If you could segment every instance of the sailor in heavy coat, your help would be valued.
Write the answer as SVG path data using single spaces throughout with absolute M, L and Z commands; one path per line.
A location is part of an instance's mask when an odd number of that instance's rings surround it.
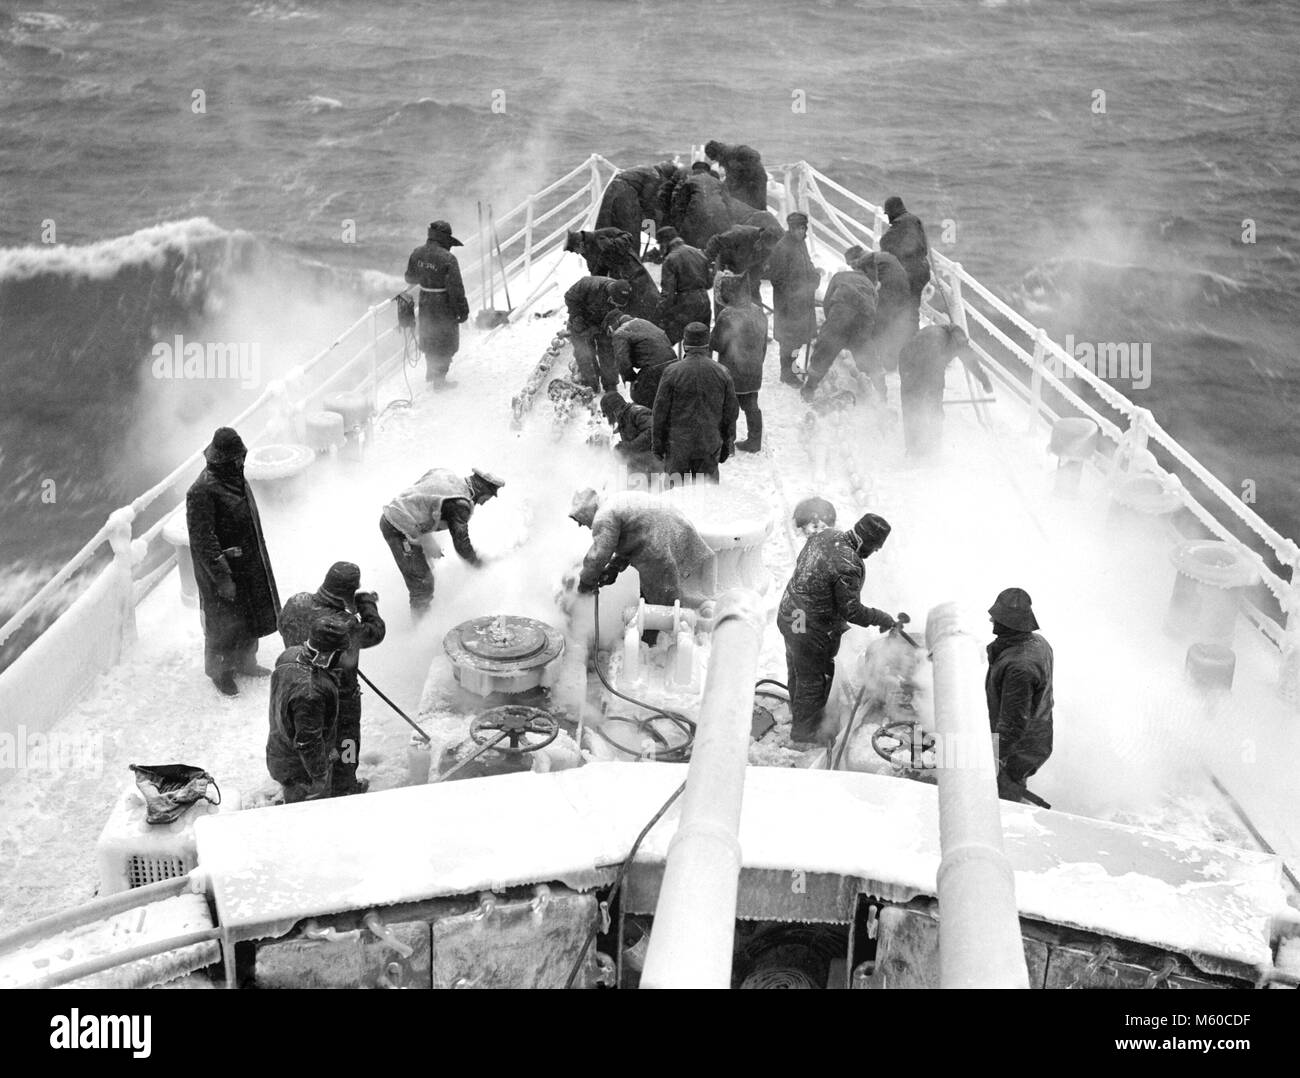
M 864 253 L 855 263 L 877 286 L 876 300 L 877 306 L 872 335 L 868 350 L 872 357 L 872 366 L 888 371 L 897 370 L 899 352 L 904 344 L 917 332 L 916 309 L 911 296 L 908 277 L 900 262 L 892 254 L 877 251 Z
M 360 568 L 351 562 L 336 562 L 329 570 L 316 592 L 301 592 L 291 597 L 285 604 L 279 619 L 279 630 L 286 649 L 306 643 L 312 623 L 327 615 L 334 615 L 347 622 L 349 633 L 348 645 L 341 651 L 337 664 L 339 703 L 335 745 L 339 755 L 334 764 L 332 788 L 334 795 L 365 792 L 369 781 L 358 781 L 356 775 L 361 749 L 361 697 L 358 674 L 360 649 L 376 646 L 383 641 L 387 627 L 378 612 L 376 593 L 360 590 Z
M 611 314 L 626 312 L 634 289 L 628 282 L 609 277 L 588 276 L 580 279 L 566 291 L 564 298 L 568 314 L 567 326 L 580 381 L 590 389 L 607 391 L 618 388 L 618 371 L 608 330 L 608 321 Z
M 664 331 L 672 345 L 680 342 L 686 326 L 692 322 L 709 325 L 712 318 L 710 295 L 714 276 L 708 260 L 702 251 L 687 244 L 672 227 L 659 229 L 656 238 L 664 255 L 661 276 L 661 296 L 659 309 L 654 320 Z
M 380 530 L 406 583 L 412 612 L 418 616 L 427 610 L 433 598 L 435 579 L 428 557 L 440 558 L 443 552 L 435 537 L 436 532 L 449 531 L 457 554 L 470 565 L 480 567 L 484 562 L 474 548 L 469 536 L 468 523 L 476 508 L 496 496 L 505 482 L 489 472 L 475 467 L 467 478 L 449 469 L 434 467 L 385 506 L 380 521 Z
M 658 164 L 637 167 L 620 172 L 610 181 L 603 195 L 596 222 L 596 230 L 612 227 L 620 229 L 635 239 L 641 235 L 643 221 L 649 219 L 658 224 L 663 218 L 658 194 L 664 183 L 676 173 L 676 167 L 670 160 Z
M 743 276 L 755 302 L 761 302 L 761 280 L 770 255 L 784 233 L 777 224 L 775 231 L 761 224 L 738 224 L 710 238 L 703 251 L 713 270 L 721 269 Z
M 629 566 L 637 570 L 640 580 L 640 595 L 649 603 L 669 606 L 680 600 L 684 606 L 697 606 L 709 596 L 705 571 L 715 554 L 679 508 L 665 503 L 663 497 L 639 491 L 626 491 L 601 499 L 594 490 L 586 489 L 575 494 L 570 518 L 592 530 L 593 542 L 583 561 L 577 589 L 585 593 L 610 584 Z
M 799 349 L 809 343 L 816 334 L 816 292 L 822 272 L 813 265 L 806 246 L 808 219 L 804 213 L 792 212 L 787 217 L 787 231 L 776 244 L 767 261 L 766 276 L 772 282 L 774 322 L 774 335 L 779 344 L 781 381 L 789 385 L 798 386 L 799 382 L 792 369 Z
M 1053 652 L 1049 643 L 1035 631 L 1039 628 L 1028 593 L 1018 588 L 1007 588 L 999 594 L 989 613 L 996 639 L 987 647 L 989 663 L 985 684 L 991 731 L 996 737 L 999 795 L 1011 801 L 1023 798 L 1027 779 L 1036 773 L 1051 755 L 1053 744 Z
M 879 239 L 879 249 L 896 257 L 907 274 L 913 307 L 913 323 L 919 322 L 919 306 L 922 293 L 931 276 L 928 254 L 928 244 L 923 226 L 919 218 L 907 211 L 901 199 L 897 195 L 887 198 L 883 208 L 891 225 Z
M 986 392 L 992 392 L 992 384 L 978 357 L 970 347 L 966 333 L 955 324 L 928 325 L 917 332 L 901 350 L 899 359 L 900 399 L 907 456 L 918 457 L 937 452 L 941 444 L 943 420 L 943 400 L 947 365 L 957 356 Z
M 637 477 L 630 485 L 649 487 L 649 476 L 662 471 L 662 464 L 654 456 L 652 450 L 652 436 L 653 414 L 650 408 L 629 402 L 615 390 L 602 395 L 600 403 L 602 414 L 620 439 L 613 447 L 628 469 L 630 479 Z
M 666 471 L 674 477 L 703 476 L 718 481 L 718 465 L 727 460 L 734 446 L 736 422 L 739 406 L 731 373 L 711 358 L 708 328 L 699 322 L 685 327 L 683 358 L 670 364 L 660 381 L 653 411 L 653 444 L 655 456 L 664 458 Z
M 452 233 L 450 223 L 436 220 L 429 225 L 426 243 L 411 252 L 405 276 L 406 283 L 417 285 L 419 347 L 426 358 L 426 379 L 437 389 L 447 387 L 446 375 L 453 357 L 459 346 L 459 324 L 468 321 L 469 310 L 458 263 L 450 248 L 464 245 Z
M 877 515 L 867 513 L 847 533 L 829 527 L 810 536 L 800 552 L 793 573 L 779 604 L 777 622 L 785 642 L 789 691 L 793 721 L 790 741 L 801 744 L 827 740 L 830 731 L 821 730 L 823 713 L 833 682 L 836 656 L 847 625 L 875 626 L 883 632 L 893 628 L 895 620 L 889 613 L 862 605 L 860 594 L 864 580 L 864 559 L 882 547 L 891 530 L 889 524 Z
M 872 334 L 876 309 L 875 286 L 864 272 L 853 267 L 855 261 L 863 252 L 860 247 L 851 247 L 844 253 L 850 268 L 833 275 L 828 283 L 823 302 L 825 317 L 814 346 L 801 396 L 806 400 L 812 399 L 818 386 L 842 350 L 850 349 L 861 370 L 866 365 L 868 344 Z M 879 373 L 877 392 L 883 396 L 883 373 Z
M 586 261 L 590 275 L 628 281 L 632 289 L 626 311 L 635 317 L 653 318 L 659 306 L 660 291 L 638 256 L 636 241 L 618 228 L 607 228 L 591 232 L 571 232 L 567 235 L 565 252 L 579 252 Z
M 724 189 L 733 197 L 757 209 L 766 209 L 768 177 L 759 153 L 750 147 L 742 144 L 729 145 L 711 139 L 704 147 L 705 156 L 725 168 Z
M 717 355 L 718 362 L 731 373 L 740 409 L 746 417 L 747 439 L 736 444 L 737 451 L 759 452 L 762 444 L 763 419 L 758 403 L 767 343 L 767 320 L 762 308 L 752 301 L 743 277 L 724 278 L 722 299 L 725 306 L 720 310 L 711 332 L 710 347 Z
M 350 629 L 347 619 L 335 614 L 323 614 L 313 621 L 305 644 L 288 648 L 277 660 L 270 687 L 268 736 L 265 754 L 269 775 L 282 786 L 285 804 L 327 798 L 333 795 L 333 767 L 338 754 L 336 729 L 339 705 L 339 657 L 348 646 Z
M 259 638 L 275 631 L 280 602 L 255 499 L 244 477 L 243 466 L 247 451 L 238 433 L 230 427 L 218 428 L 204 454 L 207 466 L 187 491 L 186 516 L 192 562 L 199 598 L 204 637 L 204 671 L 225 696 L 239 693 L 233 675 L 266 676 L 271 672 L 255 663 Z
M 652 408 L 660 379 L 668 364 L 676 360 L 676 353 L 663 330 L 648 320 L 622 314 L 612 316 L 609 322 L 611 329 L 611 346 L 618 371 L 624 382 L 631 384 L 631 397 L 633 402 L 646 408 Z
M 688 245 L 703 248 L 711 237 L 726 230 L 734 221 L 723 191 L 722 182 L 710 170 L 693 168 L 690 172 L 678 180 L 673 188 L 668 223 L 676 229 Z

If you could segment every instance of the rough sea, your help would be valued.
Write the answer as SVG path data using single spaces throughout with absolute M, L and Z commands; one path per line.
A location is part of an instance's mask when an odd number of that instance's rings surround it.
M 1286 534 L 1300 536 L 1300 305 L 1300 65 L 1300 6 L 1291 0 L 1163 0 L 824 2 L 617 0 L 254 3 L 223 0 L 70 0 L 38 9 L 0 2 L 0 618 L 11 611 L 122 506 L 209 437 L 213 420 L 258 391 L 245 385 L 161 386 L 151 375 L 151 348 L 180 334 L 260 344 L 263 362 L 279 367 L 312 354 L 370 303 L 398 288 L 406 256 L 437 216 L 472 235 L 480 199 L 501 211 L 597 151 L 621 166 L 648 163 L 712 138 L 754 145 L 770 166 L 803 159 L 876 202 L 897 193 L 926 221 L 934 244 L 1062 340 L 1150 344 L 1150 386 L 1119 385 L 1237 491 L 1252 490 L 1257 511 Z

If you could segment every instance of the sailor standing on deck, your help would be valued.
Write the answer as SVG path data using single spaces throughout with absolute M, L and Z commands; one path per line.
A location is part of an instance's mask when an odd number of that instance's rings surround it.
M 683 337 L 684 357 L 670 364 L 660 380 L 653 410 L 653 453 L 665 460 L 665 468 L 674 483 L 681 483 L 688 474 L 693 478 L 703 476 L 715 482 L 719 479 L 719 465 L 728 459 L 734 447 L 739 404 L 731 374 L 711 357 L 709 328 L 695 321 L 687 326 Z
M 766 274 L 773 286 L 774 335 L 779 344 L 781 382 L 798 387 L 799 380 L 792 370 L 799 349 L 809 343 L 816 334 L 815 296 L 822 272 L 813 265 L 806 246 L 808 217 L 799 211 L 787 215 L 787 231 L 774 248 L 768 260 Z
M 329 570 L 317 592 L 299 592 L 286 602 L 279 619 L 279 629 L 286 648 L 307 643 L 311 624 L 328 614 L 347 620 L 350 640 L 338 659 L 339 708 L 335 746 L 339 754 L 333 768 L 332 795 L 366 792 L 368 780 L 358 780 L 356 774 L 360 756 L 361 724 L 361 697 L 358 674 L 360 649 L 375 646 L 383 641 L 387 627 L 377 611 L 377 594 L 360 590 L 360 568 L 351 562 L 336 562 Z
M 1034 631 L 1039 628 L 1028 593 L 1018 588 L 1004 589 L 988 612 L 996 638 L 987 648 L 989 663 L 985 684 L 991 730 L 995 737 L 995 749 L 999 762 L 998 785 L 1000 798 L 1017 801 L 1025 796 L 1025 782 L 1036 773 L 1051 755 L 1053 744 L 1053 652 L 1049 643 Z
M 985 393 L 992 392 L 992 384 L 978 357 L 971 348 L 965 331 L 953 324 L 927 326 L 917 332 L 902 348 L 899 355 L 900 399 L 907 456 L 915 458 L 934 454 L 940 447 L 943 423 L 943 399 L 947 367 L 953 358 L 960 357 L 965 367 L 979 381 Z
M 235 674 L 262 678 L 272 673 L 255 662 L 259 638 L 274 632 L 280 605 L 255 499 L 244 477 L 243 466 L 247 451 L 238 433 L 230 427 L 218 428 L 204 454 L 207 466 L 186 493 L 186 516 L 195 578 L 199 595 L 204 641 L 205 672 L 223 695 L 238 695 Z
M 661 298 L 655 321 L 664 331 L 670 343 L 675 345 L 680 342 L 686 326 L 693 321 L 709 326 L 713 315 L 709 292 L 713 284 L 714 276 L 707 259 L 702 251 L 687 244 L 672 227 L 664 227 L 657 232 L 656 239 L 664 253 L 661 277 Z
M 785 642 L 789 693 L 793 722 L 790 736 L 792 745 L 810 745 L 825 739 L 826 731 L 821 729 L 824 709 L 830 694 L 841 637 L 850 624 L 878 627 L 883 633 L 894 626 L 895 620 L 889 613 L 862 605 L 860 594 L 864 579 L 864 559 L 882 547 L 890 532 L 890 525 L 878 515 L 867 513 L 846 533 L 829 526 L 811 535 L 800 552 L 794 570 L 778 607 L 778 625 Z M 826 515 L 816 507 L 805 513 L 809 521 Z
M 455 551 L 472 566 L 481 567 L 484 561 L 476 552 L 469 537 L 468 522 L 476 508 L 496 496 L 504 481 L 488 472 L 475 467 L 469 477 L 461 477 L 449 469 L 434 467 L 385 506 L 380 521 L 380 529 L 407 586 L 412 613 L 418 616 L 427 610 L 433 598 L 435 581 L 429 558 L 440 558 L 443 552 L 434 535 L 437 531 L 450 531 Z
M 322 614 L 313 621 L 305 644 L 288 648 L 279 658 L 271 680 L 266 758 L 269 775 L 282 786 L 286 804 L 332 797 L 333 766 L 338 753 L 335 747 L 339 700 L 339 656 L 348 646 L 350 629 L 346 618 L 333 614 Z
M 445 380 L 452 358 L 459 348 L 459 324 L 468 321 L 469 310 L 457 259 L 450 252 L 451 247 L 464 245 L 452 233 L 451 225 L 445 221 L 434 221 L 429 225 L 427 242 L 411 253 L 405 275 L 406 283 L 418 286 L 419 324 L 419 346 L 426 359 L 426 379 L 435 390 L 455 385 Z
M 921 296 L 931 276 L 928 243 L 922 223 L 915 215 L 907 211 L 901 198 L 897 196 L 890 196 L 884 203 L 883 210 L 891 225 L 879 239 L 879 250 L 891 254 L 900 262 L 908 277 L 912 305 L 911 324 L 913 328 L 919 321 L 919 311 Z

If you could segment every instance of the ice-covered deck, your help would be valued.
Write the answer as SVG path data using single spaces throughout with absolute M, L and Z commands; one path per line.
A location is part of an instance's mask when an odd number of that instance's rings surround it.
M 894 525 L 888 546 L 868 562 L 864 601 L 920 618 L 937 602 L 957 599 L 981 611 L 1007 585 L 1030 591 L 1044 634 L 1056 648 L 1056 750 L 1033 787 L 1062 811 L 1152 827 L 1194 842 L 1252 846 L 1252 840 L 1210 784 L 1204 767 L 1213 766 L 1271 844 L 1293 865 L 1300 864 L 1300 744 L 1296 715 L 1275 695 L 1276 657 L 1244 623 L 1238 624 L 1236 678 L 1232 695 L 1213 708 L 1188 691 L 1182 673 L 1185 645 L 1166 639 L 1161 627 L 1174 576 L 1161 539 L 1108 529 L 1101 477 L 1089 474 L 1077 502 L 1054 499 L 1045 427 L 1027 435 L 1023 406 L 1003 401 L 976 412 L 958 366 L 950 376 L 944 456 L 922 467 L 905 462 L 897 423 L 862 404 L 808 425 L 809 408 L 779 380 L 773 345 L 760 400 L 765 414 L 764 452 L 724 464 L 722 480 L 760 495 L 784 514 L 802 496 L 816 492 L 832 500 L 845 520 L 872 509 Z M 554 594 L 560 576 L 585 549 L 587 534 L 567 519 L 570 493 L 614 469 L 609 455 L 585 448 L 582 421 L 556 433 L 545 398 L 520 433 L 510 430 L 510 401 L 563 321 L 562 290 L 582 272 L 577 256 L 552 256 L 533 265 L 533 281 L 541 281 L 557 257 L 562 267 L 533 314 L 488 336 L 467 327 L 451 375 L 460 385 L 439 397 L 426 393 L 420 370 L 413 371 L 414 404 L 385 413 L 365 463 L 320 472 L 310 493 L 295 507 L 263 506 L 264 523 L 282 597 L 317 585 L 330 562 L 344 557 L 361 565 L 364 585 L 378 588 L 389 639 L 364 655 L 363 668 L 379 687 L 409 710 L 434 698 L 422 691 L 445 629 L 469 617 L 500 611 L 557 621 Z M 130 773 L 126 764 L 180 761 L 203 765 L 254 802 L 270 786 L 265 774 L 266 682 L 245 682 L 239 698 L 222 699 L 203 675 L 197 610 L 181 606 L 176 579 L 167 579 L 139 608 L 139 642 L 56 729 L 62 736 L 103 738 L 102 771 L 27 769 L 0 785 L 0 926 L 9 927 L 89 898 L 94 888 L 93 842 Z M 451 556 L 439 563 L 434 615 L 415 625 L 407 615 L 404 589 L 376 527 L 381 506 L 394 492 L 432 465 L 492 467 L 508 480 L 501 497 L 476 514 L 471 532 L 491 564 L 476 572 Z M 408 728 L 373 695 L 366 694 L 361 773 L 380 791 L 404 783 Z M 796 557 L 795 537 L 778 527 L 763 551 L 779 590 Z M 458 736 L 470 718 L 425 708 L 418 718 L 439 736 Z M 780 637 L 769 628 L 760 673 L 785 680 Z M 842 674 L 874 631 L 853 629 L 841 652 Z M 902 780 L 892 780 L 902 805 L 921 797 Z M 469 846 L 481 820 L 453 822 Z M 406 393 L 400 377 L 380 394 L 381 403 Z M 820 247 L 815 258 L 829 273 L 838 258 Z M 279 649 L 275 638 L 262 642 L 262 662 L 269 662 Z M 1261 864 L 1250 855 L 1224 853 L 1227 863 Z M 320 810 L 346 815 L 357 798 Z M 844 776 L 807 777 L 839 789 Z M 890 376 L 890 407 L 897 411 L 897 379 Z M 1012 819 L 1052 819 L 1015 811 Z

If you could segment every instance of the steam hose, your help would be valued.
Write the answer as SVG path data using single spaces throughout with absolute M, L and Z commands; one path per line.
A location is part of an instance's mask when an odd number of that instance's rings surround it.
M 598 676 L 605 689 L 613 695 L 636 706 L 652 712 L 677 726 L 686 736 L 686 741 L 680 745 L 669 747 L 663 736 L 653 725 L 654 719 L 635 719 L 628 716 L 607 716 L 607 718 L 630 723 L 665 747 L 665 752 L 653 754 L 653 758 L 667 762 L 682 762 L 688 759 L 694 741 L 696 724 L 678 712 L 671 711 L 636 699 L 614 688 L 607 678 L 597 659 L 594 665 Z M 598 586 L 594 591 L 595 651 L 600 652 L 599 620 L 600 612 L 599 598 L 600 590 Z M 626 752 L 626 747 L 613 740 L 599 727 L 593 727 L 594 731 L 616 748 Z

